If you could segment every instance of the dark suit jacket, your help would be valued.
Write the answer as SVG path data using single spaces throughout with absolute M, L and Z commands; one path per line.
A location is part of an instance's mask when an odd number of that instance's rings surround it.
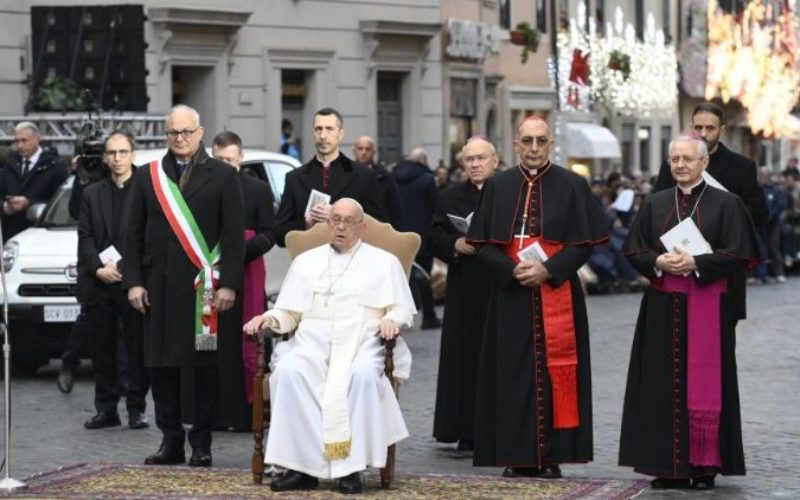
M 405 231 L 405 224 L 399 192 L 397 185 L 391 173 L 383 163 L 376 163 L 371 166 L 377 177 L 384 209 L 387 217 L 387 221 L 398 231 Z
M 123 287 L 143 286 L 148 292 L 151 305 L 144 318 L 145 363 L 149 367 L 174 367 L 207 366 L 216 364 L 216 353 L 195 351 L 194 341 L 195 321 L 195 302 L 194 281 L 199 271 L 190 261 L 169 224 L 156 197 L 149 167 L 145 167 L 135 175 L 129 198 L 128 225 L 123 254 L 126 260 L 123 278 Z M 181 192 L 210 249 L 220 243 L 221 251 L 219 287 L 229 287 L 241 293 L 244 256 L 244 222 L 242 195 L 236 171 L 226 164 L 209 157 L 201 145 L 192 162 L 188 179 Z M 162 160 L 162 166 L 167 176 L 177 183 L 176 160 L 170 151 Z
M 22 161 L 18 153 L 14 153 L 9 160 L 5 168 L 0 169 L 0 204 L 7 195 L 22 195 L 29 199 L 30 205 L 48 202 L 69 175 L 66 165 L 56 152 L 49 150 L 43 150 L 37 162 L 26 175 L 22 175 Z M 3 236 L 6 241 L 16 234 L 29 227 L 33 224 L 27 220 L 25 211 L 8 216 L 3 215 Z
M 96 270 L 104 266 L 98 254 L 114 243 L 115 228 L 113 226 L 112 190 L 115 188 L 110 179 L 106 179 L 87 187 L 82 196 L 78 230 L 78 274 L 76 295 L 79 302 L 83 305 L 92 304 L 108 296 L 121 287 L 106 284 L 96 277 Z M 116 249 L 122 254 L 121 243 L 117 242 Z M 122 261 L 117 262 L 118 269 L 122 272 Z M 126 220 L 125 207 L 121 220 Z M 132 179 L 128 179 L 127 183 L 132 183 Z
M 267 253 L 275 245 L 275 217 L 270 190 L 268 185 L 246 172 L 240 171 L 238 175 L 242 191 L 244 207 L 244 221 L 245 229 L 250 229 L 256 232 L 255 236 L 246 242 L 245 249 L 245 264 Z
M 285 237 L 288 232 L 294 230 L 305 230 L 305 209 L 312 189 L 331 194 L 331 203 L 346 197 L 355 199 L 362 205 L 366 213 L 381 221 L 386 220 L 376 175 L 371 169 L 360 168 L 342 153 L 331 165 L 330 184 L 327 191 L 322 190 L 322 166 L 316 158 L 287 174 L 285 180 L 285 186 L 277 216 L 277 244 L 285 247 Z

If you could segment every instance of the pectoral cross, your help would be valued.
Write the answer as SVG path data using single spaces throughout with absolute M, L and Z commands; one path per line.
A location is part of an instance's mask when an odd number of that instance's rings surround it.
M 327 307 L 328 305 L 328 301 L 329 297 L 330 297 L 336 293 L 330 288 L 328 290 L 321 292 L 319 292 L 319 294 L 325 297 L 324 302 L 324 306 Z

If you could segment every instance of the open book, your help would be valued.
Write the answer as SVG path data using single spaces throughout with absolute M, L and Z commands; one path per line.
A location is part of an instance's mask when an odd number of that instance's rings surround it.
M 533 261 L 537 262 L 542 263 L 548 260 L 548 256 L 538 241 L 533 243 L 518 251 L 517 255 L 520 261 Z
M 319 191 L 315 189 L 312 189 L 309 197 L 305 211 L 304 216 L 308 216 L 310 212 L 312 207 L 317 205 L 321 203 L 324 204 L 329 204 L 331 199 L 330 195 Z
M 453 214 L 447 214 L 448 218 L 457 231 L 465 235 L 468 232 L 474 212 L 473 212 L 464 217 L 457 216 Z
M 705 239 L 694 222 L 691 218 L 687 218 L 662 235 L 661 234 L 660 240 L 667 250 L 671 253 L 676 248 L 680 248 L 693 256 L 711 253 L 712 251 L 710 244 Z

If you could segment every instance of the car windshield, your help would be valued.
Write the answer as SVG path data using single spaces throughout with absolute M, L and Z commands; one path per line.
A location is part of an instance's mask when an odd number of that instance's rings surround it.
M 69 211 L 69 203 L 71 191 L 71 183 L 65 183 L 56 193 L 47 205 L 42 216 L 38 221 L 37 226 L 50 228 L 55 227 L 70 227 L 77 226 L 77 220 L 71 217 Z

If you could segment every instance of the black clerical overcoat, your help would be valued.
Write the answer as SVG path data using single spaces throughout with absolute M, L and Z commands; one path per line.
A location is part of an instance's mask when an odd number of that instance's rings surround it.
M 135 177 L 129 198 L 128 231 L 126 237 L 124 288 L 142 286 L 147 289 L 151 306 L 144 317 L 145 362 L 148 367 L 173 367 L 214 366 L 218 360 L 216 351 L 195 351 L 195 298 L 194 281 L 199 271 L 190 261 L 170 226 L 156 197 L 149 167 L 145 166 Z M 189 178 L 181 192 L 210 248 L 220 242 L 221 256 L 219 287 L 231 288 L 241 293 L 244 253 L 244 224 L 242 196 L 235 170 L 224 163 L 207 156 L 201 145 L 190 166 Z M 169 178 L 177 182 L 176 160 L 169 151 L 162 161 L 162 167 Z M 227 314 L 232 312 L 221 313 L 220 321 Z
M 727 148 L 724 144 L 720 142 L 716 151 L 710 155 L 706 171 L 729 191 L 742 199 L 756 228 L 765 227 L 768 213 L 764 192 L 757 180 L 757 169 L 755 163 L 750 159 Z M 740 269 L 730 281 L 732 305 L 736 319 L 746 319 L 746 273 Z M 652 191 L 656 192 L 673 187 L 676 183 L 671 174 L 669 163 L 666 159 L 661 166 L 656 184 Z
M 366 213 L 381 221 L 385 221 L 386 217 L 376 174 L 371 169 L 362 167 L 340 153 L 339 157 L 330 164 L 330 180 L 327 189 L 323 189 L 323 168 L 321 163 L 315 158 L 302 166 L 288 173 L 285 179 L 285 186 L 277 216 L 276 240 L 279 245 L 284 246 L 286 234 L 292 230 L 305 230 L 305 211 L 312 188 L 330 195 L 332 204 L 341 198 L 353 198 L 361 204 Z
M 540 302 L 540 288 L 523 287 L 511 276 L 515 264 L 502 249 L 520 229 L 527 184 L 520 168 L 513 168 L 498 174 L 486 183 L 468 235 L 469 240 L 481 245 L 479 258 L 489 268 L 494 280 L 482 346 L 477 387 L 474 452 L 474 464 L 480 466 L 540 466 L 546 464 L 590 461 L 593 456 L 589 331 L 583 293 L 577 272 L 589 257 L 592 245 L 608 240 L 607 224 L 601 207 L 593 196 L 585 179 L 559 166 L 549 165 L 536 179 L 529 209 L 529 231 L 549 241 L 565 244 L 564 248 L 545 263 L 551 275 L 549 283 L 556 287 L 570 281 L 577 352 L 577 394 L 580 425 L 576 428 L 555 430 L 552 425 L 552 396 L 550 379 L 547 371 L 541 310 L 533 305 Z
M 433 254 L 448 265 L 445 306 L 442 330 L 433 435 L 440 442 L 454 442 L 461 439 L 473 440 L 473 428 L 476 386 L 481 342 L 491 288 L 491 276 L 487 268 L 479 262 L 477 256 L 457 254 L 454 249 L 455 241 L 464 235 L 455 228 L 448 218 L 448 214 L 465 217 L 476 210 L 480 194 L 479 190 L 471 181 L 450 186 L 441 192 L 430 232 L 430 238 Z
M 736 318 L 732 293 L 722 293 L 720 310 L 722 373 L 722 407 L 720 429 L 722 470 L 695 467 L 688 464 L 689 440 L 686 375 L 687 363 L 687 310 L 686 295 L 678 293 L 669 293 L 649 288 L 643 296 L 634 336 L 623 411 L 619 458 L 620 465 L 634 467 L 635 471 L 660 477 L 683 478 L 720 472 L 724 474 L 745 474 L 735 355 L 735 330 Z M 693 220 L 715 252 L 695 257 L 700 283 L 710 283 L 722 278 L 732 283 L 738 270 L 753 265 L 758 255 L 754 229 L 741 198 L 709 186 L 700 198 Z M 655 281 L 655 263 L 657 256 L 665 251 L 658 238 L 677 224 L 675 187 L 654 194 L 647 199 L 634 221 L 623 250 L 639 273 Z M 701 184 L 692 191 L 691 207 L 706 184 Z

